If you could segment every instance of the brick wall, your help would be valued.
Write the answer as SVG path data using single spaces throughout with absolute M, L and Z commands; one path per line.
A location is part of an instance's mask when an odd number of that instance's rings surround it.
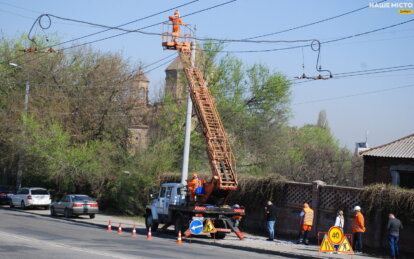
M 375 157 L 368 156 L 364 156 L 364 168 L 363 185 L 367 185 L 375 183 L 392 183 L 391 178 L 390 167 L 398 165 L 407 165 L 414 166 L 414 159 L 389 158 Z

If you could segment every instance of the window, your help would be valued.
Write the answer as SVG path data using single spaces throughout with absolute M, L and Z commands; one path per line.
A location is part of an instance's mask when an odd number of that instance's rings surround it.
M 34 195 L 49 195 L 48 191 L 43 189 L 33 189 L 32 191 L 31 189 L 31 194 Z
M 72 196 L 74 202 L 75 201 L 94 201 L 88 196 Z
M 414 189 L 414 172 L 405 171 L 401 171 L 399 172 L 400 178 L 400 187 L 409 188 Z
M 160 193 L 160 197 L 159 195 L 160 198 L 165 197 L 166 191 L 166 187 L 162 187 Z
M 170 198 L 171 197 L 172 187 L 168 187 L 166 193 L 166 198 Z
M 146 95 L 145 97 L 145 89 L 143 88 L 139 88 L 138 93 L 138 99 L 145 99 Z

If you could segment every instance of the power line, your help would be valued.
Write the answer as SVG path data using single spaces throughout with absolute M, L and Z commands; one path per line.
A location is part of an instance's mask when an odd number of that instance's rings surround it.
M 390 67 L 380 68 L 373 69 L 361 70 L 348 72 L 336 73 L 335 74 L 335 75 L 339 75 L 350 74 L 363 72 L 374 71 L 382 70 L 393 69 L 401 68 L 410 67 L 414 66 L 414 64 L 410 64 L 408 65 L 394 66 Z
M 405 88 L 414 87 L 414 84 L 409 84 L 411 85 L 407 85 L 396 87 L 384 89 L 373 91 L 363 92 L 355 94 L 349 95 L 339 96 L 330 98 L 320 99 L 302 102 L 292 104 L 295 105 L 308 104 L 322 102 L 336 100 L 343 99 L 360 96 L 373 94 L 390 91 L 401 89 Z
M 125 35 L 126 34 L 134 32 L 140 32 L 140 30 L 146 29 L 152 27 L 165 23 L 167 21 L 163 21 L 134 30 L 127 30 L 120 28 L 102 25 L 99 27 L 104 27 L 108 29 L 116 29 L 125 31 L 125 32 L 118 34 L 99 39 L 92 41 L 76 45 L 75 45 L 61 49 L 61 51 L 78 47 L 86 45 L 113 38 Z M 226 5 L 236 1 L 238 0 L 231 0 L 226 2 L 212 6 L 193 12 L 182 16 L 180 17 L 186 17 L 206 11 Z M 73 41 L 74 40 L 70 40 L 65 42 L 47 47 L 47 48 L 56 46 Z M 37 59 L 45 55 L 47 55 L 47 53 L 45 53 L 40 55 L 35 58 L 28 61 L 29 62 Z M 10 59 L 12 60 L 19 57 L 20 56 Z M 154 34 L 152 33 L 145 33 L 148 34 Z M 22 55 L 27 54 L 29 53 L 25 53 Z M 41 15 L 44 16 L 46 15 Z M 39 19 L 40 15 L 38 18 Z M 156 34 L 159 35 L 161 34 Z
M 391 25 L 368 31 L 352 35 L 346 36 L 339 38 L 331 40 L 320 42 L 322 44 L 330 43 L 343 40 L 362 36 L 379 31 L 384 30 L 402 25 L 407 23 L 414 22 L 414 18 L 406 21 Z M 297 45 L 295 46 L 288 47 L 282 48 L 266 49 L 260 50 L 248 50 L 228 51 L 220 50 L 216 51 L 214 50 L 210 50 L 211 52 L 228 53 L 252 53 L 267 52 L 271 52 L 285 50 L 295 49 L 309 46 L 307 45 Z M 226 40 L 224 39 L 220 41 L 226 42 Z M 248 41 L 243 41 L 246 42 L 250 42 Z
M 310 23 L 283 30 L 271 33 L 269 33 L 257 36 L 246 38 L 247 40 L 259 38 L 283 33 L 299 29 L 303 28 L 317 24 L 328 21 L 338 18 L 354 13 L 358 12 L 365 9 L 369 8 L 369 5 L 356 9 L 348 12 L 347 12 L 331 17 L 320 20 Z M 388 0 L 384 0 L 379 2 L 378 3 L 386 2 Z

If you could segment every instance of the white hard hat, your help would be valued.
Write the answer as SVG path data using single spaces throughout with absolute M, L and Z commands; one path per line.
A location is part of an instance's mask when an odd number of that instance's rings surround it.
M 354 211 L 360 211 L 361 209 L 361 207 L 359 206 L 355 206 L 354 209 Z

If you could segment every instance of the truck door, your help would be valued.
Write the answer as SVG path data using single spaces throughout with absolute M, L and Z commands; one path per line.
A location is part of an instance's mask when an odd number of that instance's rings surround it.
M 168 214 L 168 209 L 171 202 L 171 196 L 173 187 L 168 187 L 166 188 L 165 203 L 163 213 L 164 214 Z
M 161 187 L 161 188 L 158 199 L 156 206 L 158 215 L 159 214 L 166 214 L 164 213 L 165 209 L 166 191 L 167 187 Z

